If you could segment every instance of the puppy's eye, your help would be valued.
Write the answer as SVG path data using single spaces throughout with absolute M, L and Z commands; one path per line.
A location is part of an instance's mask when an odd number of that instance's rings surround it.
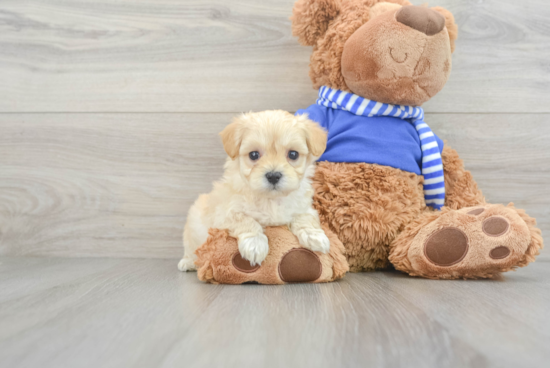
M 260 155 L 258 151 L 253 151 L 249 153 L 249 158 L 253 161 L 255 161 L 259 159 Z
M 297 160 L 299 157 L 299 153 L 296 151 L 289 151 L 288 155 L 289 159 L 293 160 Z

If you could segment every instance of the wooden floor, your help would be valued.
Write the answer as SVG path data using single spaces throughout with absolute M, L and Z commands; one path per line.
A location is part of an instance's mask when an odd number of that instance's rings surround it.
M 273 286 L 250 285 L 232 286 L 207 285 L 198 281 L 194 273 L 179 273 L 175 260 L 113 259 L 2 258 L 0 269 L 0 366 L 8 368 L 31 367 L 298 367 L 498 367 L 547 367 L 550 360 L 550 264 L 542 261 L 496 280 L 464 281 L 437 281 L 412 278 L 396 272 L 349 274 L 342 280 L 332 284 Z

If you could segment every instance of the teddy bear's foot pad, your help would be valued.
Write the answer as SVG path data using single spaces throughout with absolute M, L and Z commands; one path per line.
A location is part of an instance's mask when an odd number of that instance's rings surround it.
M 239 271 L 245 273 L 252 273 L 256 271 L 260 268 L 259 264 L 254 265 L 254 266 L 247 260 L 243 258 L 239 252 L 236 252 L 232 258 L 232 263 L 234 268 Z
M 321 276 L 322 270 L 322 265 L 317 255 L 313 252 L 304 248 L 294 248 L 284 255 L 279 265 L 278 269 L 280 278 L 285 282 L 311 282 L 316 280 Z
M 423 227 L 413 240 L 408 252 L 409 258 L 415 274 L 427 277 L 440 278 L 467 278 L 490 277 L 494 274 L 508 270 L 516 266 L 523 257 L 530 243 L 531 238 L 528 226 L 513 208 L 497 205 L 486 205 L 473 208 L 467 208 L 442 214 L 439 218 Z
M 448 227 L 450 228 L 444 228 L 433 233 L 427 240 L 424 247 L 425 255 L 431 262 L 439 266 L 450 266 L 459 262 L 466 256 L 469 247 L 468 238 L 464 232 L 457 228 Z

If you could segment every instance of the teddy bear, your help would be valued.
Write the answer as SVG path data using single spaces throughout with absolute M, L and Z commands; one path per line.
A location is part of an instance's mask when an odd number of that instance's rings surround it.
M 348 264 L 351 272 L 368 271 L 393 267 L 410 275 L 434 279 L 485 278 L 526 265 L 534 260 L 543 246 L 543 241 L 535 220 L 512 204 L 504 205 L 487 203 L 470 172 L 466 170 L 457 152 L 435 134 L 425 120 L 421 105 L 437 94 L 444 86 L 451 71 L 457 28 L 452 13 L 440 7 L 414 6 L 407 0 L 297 0 L 291 17 L 293 34 L 303 46 L 312 46 L 309 74 L 314 88 L 319 90 L 319 97 L 314 104 L 297 112 L 320 124 L 328 133 L 327 149 L 318 162 L 313 181 L 315 191 L 314 203 L 322 222 L 344 245 Z
M 296 282 L 330 282 L 342 278 L 348 270 L 354 272 L 379 270 L 391 266 L 410 275 L 436 279 L 485 278 L 526 265 L 534 260 L 544 244 L 535 220 L 511 203 L 506 206 L 487 203 L 476 183 L 455 151 L 432 131 L 425 120 L 421 105 L 437 94 L 444 86 L 451 71 L 457 28 L 452 13 L 440 7 L 413 6 L 406 0 L 297 0 L 292 13 L 292 31 L 302 45 L 312 46 L 310 75 L 314 88 L 320 90 L 316 103 L 296 113 L 305 114 L 328 132 L 327 148 L 317 165 L 312 181 L 315 191 L 313 201 L 330 242 L 330 253 L 312 252 L 302 247 L 294 235 L 285 227 L 265 228 L 270 251 L 262 265 L 252 265 L 239 254 L 237 240 L 221 229 L 210 229 L 208 240 L 196 251 L 198 278 L 206 282 L 236 284 L 248 283 L 281 284 Z

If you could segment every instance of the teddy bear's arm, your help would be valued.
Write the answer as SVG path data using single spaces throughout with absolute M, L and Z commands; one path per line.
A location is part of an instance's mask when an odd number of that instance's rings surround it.
M 444 170 L 445 186 L 446 193 L 445 206 L 455 209 L 474 206 L 485 203 L 485 199 L 477 185 L 471 173 L 464 169 L 464 165 L 457 152 L 446 144 L 445 145 L 442 152 L 442 158 Z

